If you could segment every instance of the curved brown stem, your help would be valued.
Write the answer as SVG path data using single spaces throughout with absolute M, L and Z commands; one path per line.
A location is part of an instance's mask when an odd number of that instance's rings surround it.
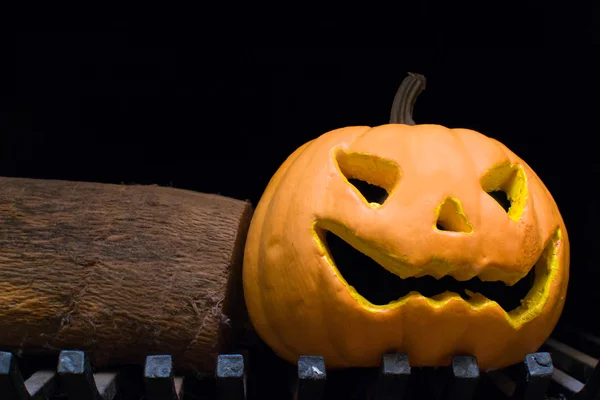
M 412 117 L 414 105 L 418 96 L 426 87 L 426 78 L 422 74 L 410 73 L 402 82 L 395 96 L 391 110 L 390 121 L 391 124 L 401 124 L 414 125 L 416 124 Z

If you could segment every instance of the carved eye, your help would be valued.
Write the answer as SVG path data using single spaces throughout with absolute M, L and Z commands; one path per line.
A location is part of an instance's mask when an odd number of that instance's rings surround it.
M 335 159 L 340 172 L 364 199 L 367 203 L 373 207 L 378 207 L 384 204 L 390 194 L 397 184 L 400 178 L 400 170 L 397 164 L 391 161 L 367 154 L 353 153 L 347 153 L 343 150 L 337 150 Z
M 484 191 L 490 195 L 505 211 L 512 220 L 518 221 L 523 215 L 528 192 L 527 189 L 527 177 L 523 168 L 519 165 L 510 165 L 506 164 L 493 168 L 487 172 L 481 180 L 481 185 Z
M 383 204 L 387 199 L 389 195 L 387 191 L 383 188 L 376 185 L 374 185 L 362 180 L 354 178 L 348 178 L 348 182 L 354 186 L 363 196 L 369 203 Z
M 506 192 L 502 190 L 495 190 L 487 193 L 508 213 L 512 204 Z

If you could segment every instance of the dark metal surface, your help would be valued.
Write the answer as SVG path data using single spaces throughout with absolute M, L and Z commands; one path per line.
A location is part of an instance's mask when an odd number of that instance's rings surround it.
M 0 393 L 5 394 L 7 399 L 12 400 L 21 400 L 30 399 L 30 395 L 26 389 L 23 379 L 16 363 L 16 360 L 12 353 L 6 352 L 0 352 Z
M 180 392 L 182 388 L 181 379 L 179 379 L 179 384 L 176 384 L 174 375 L 172 357 L 169 355 L 154 355 L 146 357 L 144 372 L 145 389 L 148 400 L 180 400 Z
M 41 370 L 34 373 L 25 381 L 25 386 L 32 399 L 37 400 L 46 400 L 51 398 L 56 389 L 57 379 L 56 371 Z
M 25 382 L 17 365 L 16 357 L 11 353 L 7 352 L 0 352 L 0 399 L 15 400 L 47 400 L 54 394 L 56 383 L 56 373 L 53 371 L 41 370 L 33 373 Z
M 554 369 L 551 382 L 552 389 L 566 395 L 567 397 L 582 400 L 593 399 L 597 397 L 600 392 L 600 368 L 598 360 L 599 354 L 587 354 L 565 343 L 554 338 L 549 338 L 544 347 L 551 353 L 554 365 Z
M 322 399 L 325 393 L 325 387 L 327 380 L 327 375 L 325 367 L 325 362 L 322 356 L 301 356 L 299 359 L 297 369 L 297 381 L 295 398 L 298 400 L 318 400 Z
M 117 373 L 104 372 L 94 375 L 89 361 L 84 352 L 78 351 L 65 350 L 60 353 L 57 370 L 60 380 L 66 391 L 69 400 L 112 400 L 115 396 L 117 392 L 116 383 Z
M 532 400 L 544 400 L 547 390 L 553 374 L 553 365 L 551 355 L 546 352 L 540 352 L 527 355 L 523 363 L 524 371 L 524 379 L 520 380 L 516 387 L 515 393 L 515 397 L 519 399 Z
M 242 400 L 246 398 L 246 387 L 245 364 L 243 355 L 239 354 L 225 354 L 218 356 L 216 372 L 216 376 L 217 392 L 219 400 Z
M 382 363 L 379 372 L 376 393 L 376 400 L 398 400 L 403 399 L 406 388 L 411 371 L 407 354 L 403 353 L 395 353 L 393 354 L 385 354 L 382 359 Z
M 479 371 L 476 358 L 469 356 L 455 356 L 450 366 L 443 368 L 411 368 L 407 354 L 384 354 L 381 367 L 343 370 L 327 370 L 327 360 L 317 356 L 301 356 L 296 365 L 286 363 L 264 347 L 250 350 L 249 354 L 223 354 L 219 356 L 215 372 L 212 376 L 177 376 L 170 355 L 150 355 L 141 367 L 121 367 L 118 373 L 101 370 L 94 372 L 84 352 L 64 350 L 59 354 L 55 370 L 48 369 L 48 363 L 36 370 L 28 366 L 31 359 L 20 357 L 8 352 L 0 352 L 0 399 L 15 400 L 141 400 L 189 400 L 196 399 L 251 400 L 269 398 L 288 399 L 339 400 L 429 399 L 433 400 L 468 399 L 502 400 L 511 399 L 542 400 L 575 399 L 579 400 L 594 399 L 600 394 L 600 369 L 598 365 L 600 346 L 595 346 L 596 338 L 586 335 L 581 343 L 590 343 L 585 353 L 567 343 L 568 338 L 550 338 L 540 352 L 527 355 L 520 365 L 497 371 Z
M 455 356 L 452 360 L 452 365 L 451 367 L 453 379 L 451 383 L 448 398 L 454 400 L 468 400 L 472 399 L 480 377 L 479 369 L 476 358 L 471 356 Z

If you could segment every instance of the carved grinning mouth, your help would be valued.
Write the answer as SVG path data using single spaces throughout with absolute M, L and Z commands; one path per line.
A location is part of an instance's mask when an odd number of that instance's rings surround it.
M 453 292 L 461 296 L 464 300 L 468 300 L 475 293 L 479 293 L 487 298 L 496 302 L 507 312 L 519 307 L 533 286 L 535 279 L 535 268 L 531 268 L 528 274 L 510 287 L 502 281 L 482 281 L 477 277 L 464 281 L 460 281 L 450 276 L 445 276 L 439 279 L 431 276 L 414 277 L 403 279 L 381 266 L 375 261 L 352 246 L 338 236 L 326 230 L 325 240 L 331 256 L 337 268 L 349 286 L 353 287 L 362 297 L 375 305 L 384 305 L 397 300 L 415 291 L 426 297 L 430 298 L 445 292 Z

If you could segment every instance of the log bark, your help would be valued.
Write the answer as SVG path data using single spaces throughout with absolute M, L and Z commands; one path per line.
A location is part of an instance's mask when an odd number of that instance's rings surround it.
M 164 187 L 119 185 L 0 177 L 0 348 L 27 353 L 56 353 L 61 349 L 84 349 L 97 366 L 127 363 L 141 364 L 147 354 L 171 354 L 177 368 L 199 372 L 214 372 L 217 354 L 231 349 L 237 333 L 246 322 L 241 280 L 243 248 L 252 213 L 251 203 L 220 196 Z

